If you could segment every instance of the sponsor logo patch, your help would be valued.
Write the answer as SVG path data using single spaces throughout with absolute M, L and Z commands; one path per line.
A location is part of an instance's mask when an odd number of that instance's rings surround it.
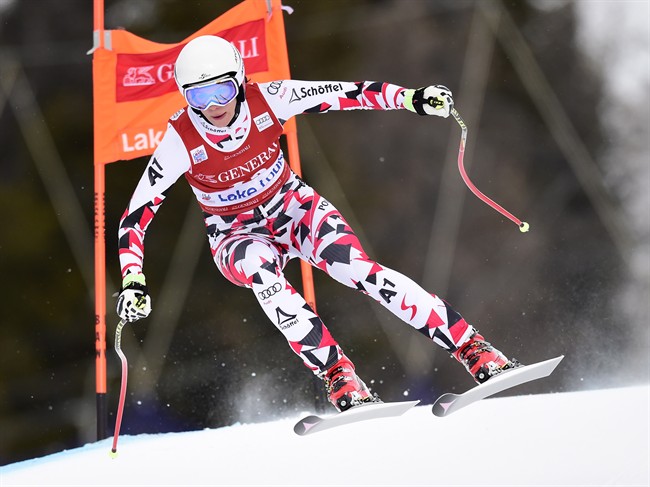
M 258 296 L 262 299 L 268 299 L 282 290 L 282 287 L 280 283 L 276 282 L 276 283 L 272 285 L 272 286 L 261 292 L 258 292 Z
M 269 113 L 268 112 L 264 112 L 264 113 L 254 118 L 254 120 L 255 124 L 260 132 L 264 130 L 273 125 L 273 121 Z
M 190 153 L 194 164 L 198 164 L 208 159 L 207 153 L 205 148 L 204 145 L 202 145 L 190 151 Z
M 322 85 L 316 85 L 308 87 L 303 87 L 298 90 L 294 88 L 292 91 L 289 103 L 297 102 L 303 99 L 314 96 L 327 94 L 336 92 L 343 91 L 343 85 L 340 83 L 330 83 Z

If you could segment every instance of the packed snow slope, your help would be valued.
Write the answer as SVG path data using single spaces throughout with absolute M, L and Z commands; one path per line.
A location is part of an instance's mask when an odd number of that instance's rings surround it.
M 527 486 L 531 485 L 594 486 L 608 485 L 649 486 L 649 438 L 650 388 L 646 385 L 619 389 L 488 399 L 444 418 L 433 417 L 429 406 L 418 407 L 397 418 L 369 421 L 341 427 L 300 438 L 292 432 L 296 417 L 270 423 L 240 425 L 194 432 L 120 437 L 117 459 L 109 457 L 111 440 L 0 468 L 0 486 L 231 486 L 393 486 L 472 485 Z

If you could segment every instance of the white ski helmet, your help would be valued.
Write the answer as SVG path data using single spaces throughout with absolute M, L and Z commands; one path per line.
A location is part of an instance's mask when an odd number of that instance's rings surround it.
M 196 38 L 187 43 L 180 52 L 174 67 L 174 77 L 180 91 L 184 94 L 184 88 L 194 84 L 224 77 L 232 77 L 239 88 L 241 94 L 243 94 L 243 85 L 245 78 L 244 64 L 241 54 L 231 43 L 224 39 L 213 35 L 205 35 Z

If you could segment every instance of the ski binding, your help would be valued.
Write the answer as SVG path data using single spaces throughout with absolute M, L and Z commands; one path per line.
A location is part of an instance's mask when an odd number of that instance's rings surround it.
M 395 402 L 370 402 L 353 407 L 345 411 L 331 415 L 322 417 L 314 415 L 311 415 L 301 419 L 294 425 L 294 432 L 300 436 L 304 436 L 339 426 L 367 420 L 400 416 L 419 403 L 419 399 L 415 401 Z
M 443 394 L 437 399 L 433 405 L 432 411 L 435 416 L 442 417 L 448 416 L 454 412 L 459 410 L 473 403 L 504 390 L 535 380 L 549 376 L 564 357 L 562 355 L 555 358 L 544 361 L 531 364 L 504 371 L 485 382 L 461 394 L 447 393 Z

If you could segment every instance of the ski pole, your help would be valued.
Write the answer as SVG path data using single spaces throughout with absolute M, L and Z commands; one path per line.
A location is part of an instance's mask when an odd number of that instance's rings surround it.
M 127 387 L 128 371 L 128 364 L 127 359 L 121 348 L 121 340 L 122 330 L 126 323 L 126 320 L 120 320 L 116 328 L 115 337 L 115 348 L 116 352 L 120 358 L 122 367 L 120 392 L 114 435 L 112 448 L 110 454 L 113 458 L 117 457 L 117 445 L 124 408 Z
M 527 232 L 529 229 L 529 223 L 522 221 L 506 210 L 501 206 L 485 195 L 472 183 L 464 167 L 464 154 L 468 131 L 467 126 L 456 109 L 452 108 L 450 113 L 452 114 L 461 128 L 461 137 L 458 155 L 458 166 L 462 179 L 471 191 L 482 201 L 516 224 L 521 232 Z

